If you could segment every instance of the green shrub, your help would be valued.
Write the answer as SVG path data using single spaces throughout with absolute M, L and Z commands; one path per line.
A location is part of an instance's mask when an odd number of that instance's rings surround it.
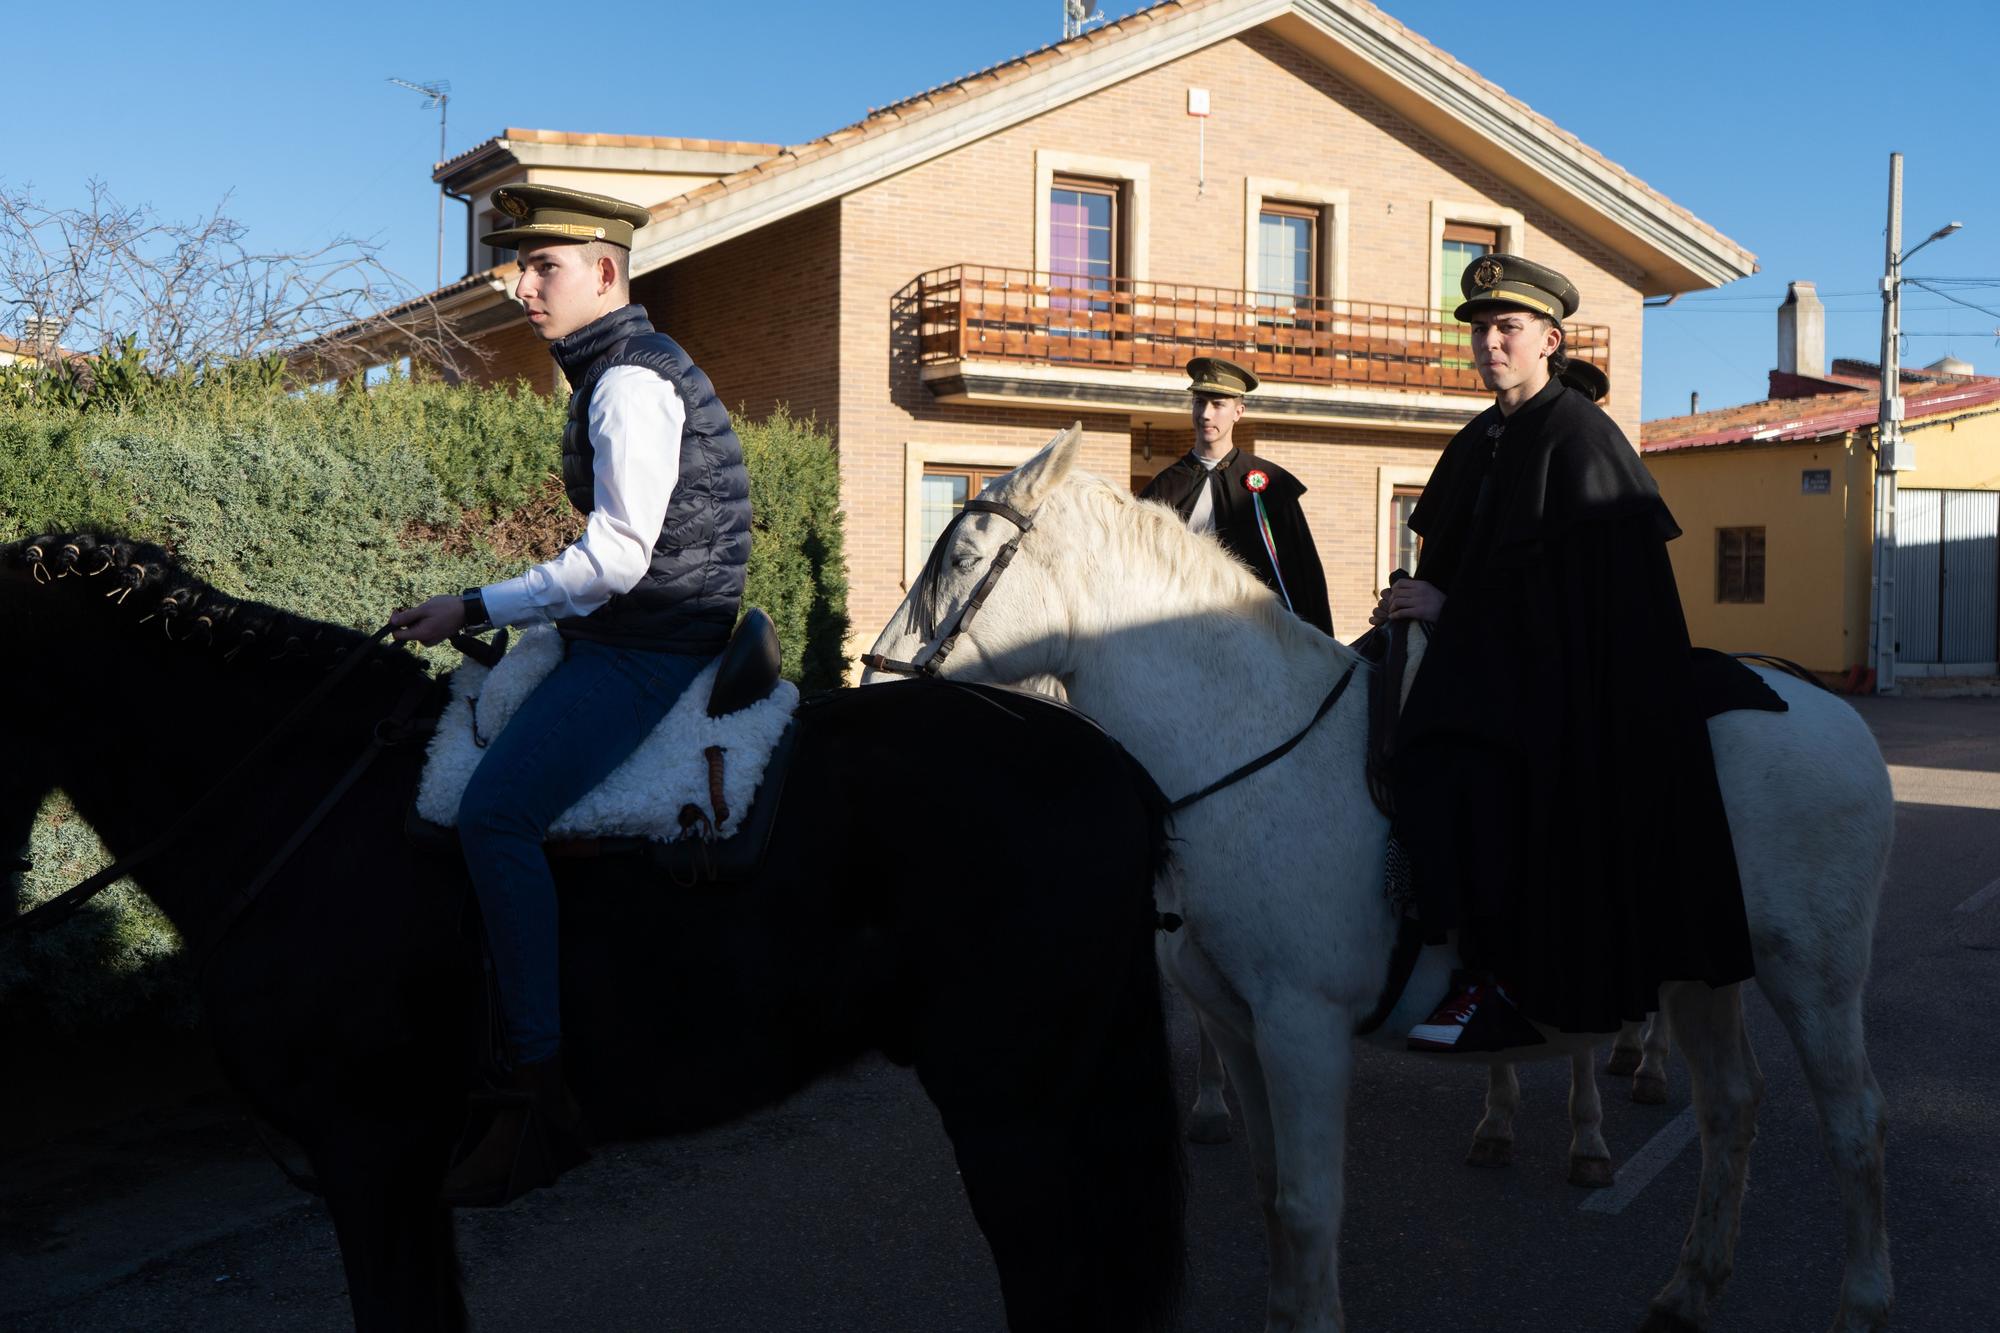
M 516 388 L 479 388 L 397 380 L 362 393 L 286 395 L 249 371 L 197 379 L 120 378 L 117 394 L 0 393 L 0 540 L 59 528 L 102 527 L 169 544 L 186 564 L 223 590 L 371 631 L 394 609 L 433 594 L 507 577 L 572 540 L 581 526 L 554 481 L 564 403 Z M 751 479 L 755 530 L 745 603 L 768 609 L 782 635 L 785 673 L 809 692 L 839 685 L 845 671 L 846 589 L 837 464 L 827 432 L 780 410 L 765 422 L 738 422 Z M 0 1027 L 22 1019 L 64 1027 L 89 1017 L 184 1016 L 192 1011 L 172 929 L 137 893 L 121 884 L 65 926 L 21 948 L 0 946 Z M 90 831 L 59 796 L 36 819 L 21 902 L 38 901 L 109 863 Z M 454 665 L 457 654 L 437 648 L 439 664 Z

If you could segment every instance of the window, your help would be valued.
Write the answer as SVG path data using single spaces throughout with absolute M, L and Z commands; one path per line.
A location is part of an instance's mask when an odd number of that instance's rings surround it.
M 1098 312 L 1110 310 L 1110 301 L 1075 295 L 1075 288 L 1109 292 L 1115 278 L 1123 276 L 1120 237 L 1120 188 L 1116 183 L 1057 176 L 1051 186 L 1049 201 L 1049 251 L 1052 282 L 1059 290 L 1050 297 L 1051 309 Z M 1095 321 L 1084 318 L 1071 327 L 1052 330 L 1073 335 L 1106 336 L 1105 330 L 1091 331 Z
M 1393 555 L 1390 568 L 1415 574 L 1421 553 L 1422 537 L 1410 528 L 1409 520 L 1422 494 L 1422 486 L 1399 486 L 1394 487 L 1391 495 L 1388 518 L 1393 544 Z
M 925 467 L 921 476 L 919 496 L 920 549 L 927 553 L 951 521 L 963 508 L 967 500 L 977 495 L 987 482 L 1009 470 L 1005 467 L 943 467 Z
M 1447 325 L 1441 340 L 1449 347 L 1467 347 L 1470 343 L 1470 333 L 1455 321 L 1453 312 L 1461 301 L 1460 279 L 1465 269 L 1479 258 L 1499 250 L 1499 231 L 1496 227 L 1452 222 L 1446 222 L 1443 228 L 1439 266 L 1442 291 L 1439 318 Z M 1469 359 L 1449 358 L 1442 363 L 1449 369 L 1468 369 L 1473 365 Z
M 1764 603 L 1765 527 L 1717 528 L 1716 569 L 1716 600 L 1720 603 Z
M 482 269 L 496 267 L 512 261 L 515 256 L 513 249 L 480 245 L 480 252 L 483 257 Z M 516 220 L 498 210 L 487 212 L 479 234 L 483 236 L 516 225 Z
M 1259 305 L 1288 306 L 1309 303 L 1321 290 L 1318 256 L 1322 253 L 1319 240 L 1320 208 L 1267 201 L 1259 211 L 1256 291 Z

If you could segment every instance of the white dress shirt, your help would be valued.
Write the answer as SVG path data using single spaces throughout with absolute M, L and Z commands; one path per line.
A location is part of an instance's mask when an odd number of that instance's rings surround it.
M 591 398 L 587 426 L 593 450 L 593 507 L 582 535 L 560 554 L 514 578 L 483 588 L 482 595 L 491 624 L 509 625 L 589 614 L 636 586 L 648 568 L 677 481 L 685 408 L 672 384 L 644 366 L 614 366 L 600 378 Z

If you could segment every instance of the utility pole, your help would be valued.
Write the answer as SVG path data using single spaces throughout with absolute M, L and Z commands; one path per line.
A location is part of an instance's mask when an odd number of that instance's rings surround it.
M 1873 513 L 1873 612 L 1869 658 L 1878 695 L 1895 693 L 1895 630 L 1896 474 L 1901 446 L 1902 400 L 1900 394 L 1899 344 L 1902 176 L 1903 154 L 1894 151 L 1890 158 L 1880 367 L 1880 387 Z
M 1904 255 L 1901 248 L 1902 153 L 1891 153 L 1884 272 L 1881 284 L 1884 301 L 1873 516 L 1873 569 L 1869 664 L 1874 672 L 1877 694 L 1896 694 L 1897 627 L 1895 614 L 1896 506 L 1898 471 L 1914 468 L 1914 459 L 1903 438 L 1904 401 L 1900 393 L 1900 295 L 1902 263 L 1925 246 L 1963 228 L 1956 220 L 1937 230 Z

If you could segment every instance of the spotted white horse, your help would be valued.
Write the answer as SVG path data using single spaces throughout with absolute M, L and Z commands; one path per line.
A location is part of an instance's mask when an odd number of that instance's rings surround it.
M 1170 796 L 1193 792 L 1298 732 L 1343 674 L 1363 670 L 1352 652 L 1299 622 L 1213 540 L 1190 534 L 1171 512 L 1076 469 L 1081 432 L 1073 426 L 1017 471 L 995 480 L 941 539 L 926 572 L 874 648 L 878 662 L 1001 683 L 1050 676 L 1143 762 Z M 1377 1003 L 1395 927 L 1382 891 L 1387 825 L 1369 798 L 1364 777 L 1365 711 L 1359 689 L 1334 706 L 1285 758 L 1177 814 L 1178 867 L 1159 888 L 1161 906 L 1186 924 L 1160 940 L 1161 962 L 1195 1007 L 1231 1078 L 1264 1214 L 1270 1258 L 1266 1330 L 1329 1333 L 1342 1327 L 1337 1257 L 1352 1029 Z M 1847 1253 L 1834 1331 L 1852 1333 L 1886 1327 L 1892 1290 L 1883 1207 L 1885 1112 L 1862 1039 L 1862 993 L 1894 814 L 1886 768 L 1867 728 L 1844 702 L 1803 682 L 1766 674 L 1791 711 L 1726 713 L 1709 724 L 1745 894 L 1758 982 L 1791 1036 L 1812 1089 L 1842 1201 Z M 1762 1080 L 1744 1028 L 1739 988 L 1675 982 L 1660 997 L 1690 1071 L 1703 1152 L 1694 1218 L 1672 1278 L 1652 1300 L 1641 1330 L 1703 1329 L 1730 1273 Z M 1383 1034 L 1404 1031 L 1447 983 L 1449 951 L 1428 949 Z M 1220 726 L 1187 725 L 1219 681 L 1248 682 Z M 1596 1039 L 1552 1033 L 1537 1053 L 1564 1059 Z

